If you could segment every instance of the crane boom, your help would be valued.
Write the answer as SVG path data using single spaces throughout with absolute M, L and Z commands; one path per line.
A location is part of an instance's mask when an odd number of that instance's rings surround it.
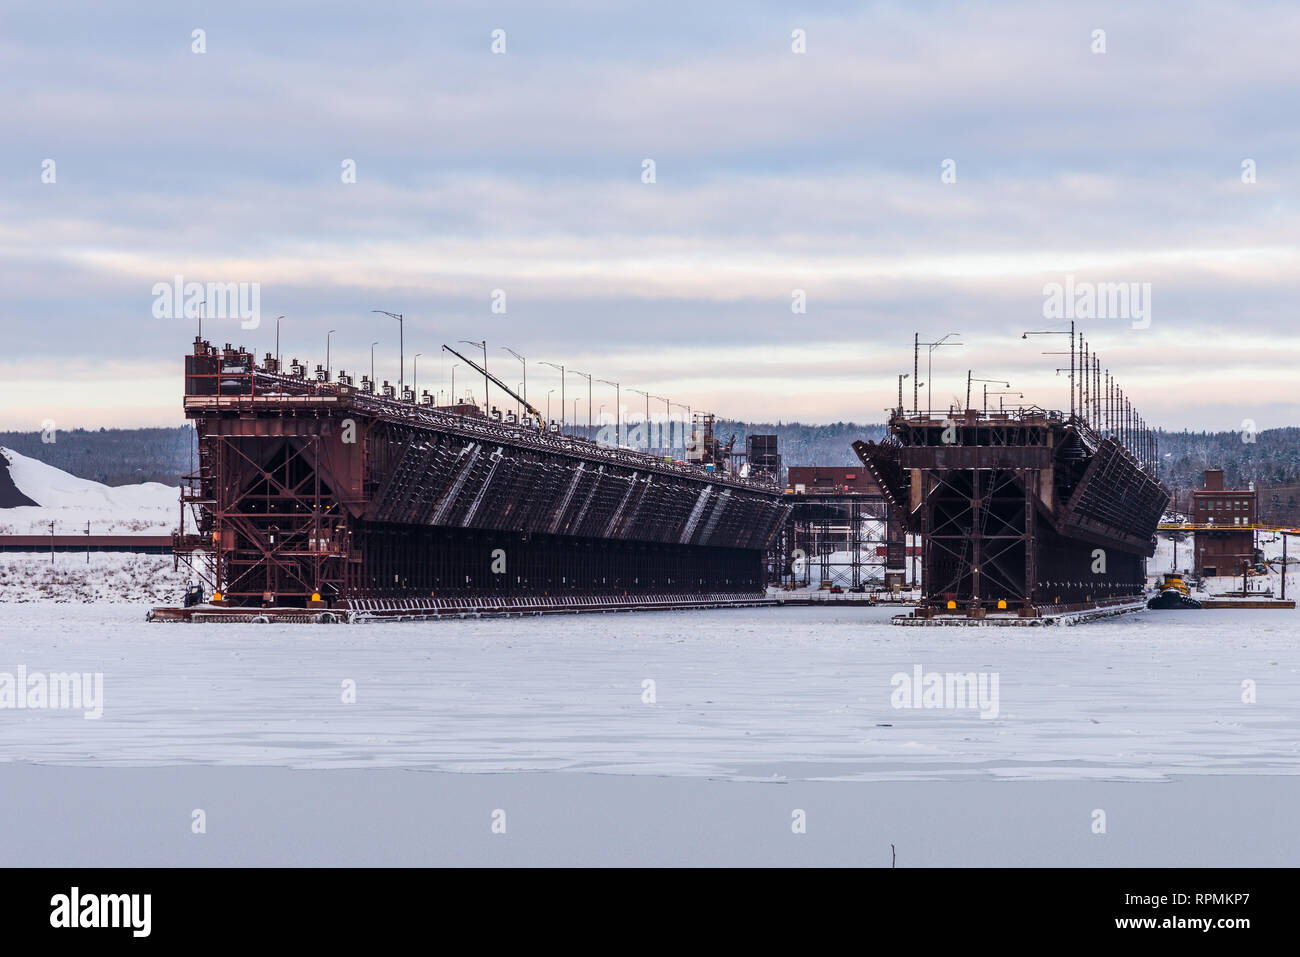
M 496 376 L 450 347 L 444 344 L 441 349 L 449 352 L 483 375 L 509 395 L 521 403 L 528 413 L 536 417 L 539 423 L 545 424 L 545 416 Z

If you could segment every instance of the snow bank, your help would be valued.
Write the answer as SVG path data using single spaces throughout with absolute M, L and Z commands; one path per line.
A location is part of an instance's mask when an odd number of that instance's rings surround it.
M 179 604 L 191 575 L 183 564 L 177 569 L 171 555 L 92 552 L 89 557 L 79 552 L 57 552 L 52 563 L 48 553 L 0 553 L 0 605 L 49 602 L 58 603 L 102 603 L 142 605 Z

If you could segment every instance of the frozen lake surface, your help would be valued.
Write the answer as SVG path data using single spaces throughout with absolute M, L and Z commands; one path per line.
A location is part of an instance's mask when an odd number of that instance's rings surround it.
M 1148 612 L 1069 628 L 896 628 L 887 624 L 893 609 L 786 608 L 338 626 L 149 624 L 138 606 L 40 604 L 0 605 L 0 672 L 103 672 L 103 717 L 93 721 L 71 710 L 0 710 L 0 761 L 107 767 L 201 765 L 449 771 L 574 771 L 787 781 L 901 781 L 990 779 L 1134 781 L 1202 774 L 1295 775 L 1300 767 L 1300 619 L 1291 611 Z M 999 716 L 988 720 L 973 708 L 893 708 L 891 678 L 919 667 L 926 671 L 997 675 Z M 1256 703 L 1243 703 L 1243 682 L 1253 682 Z M 355 682 L 355 703 L 345 703 L 347 683 Z M 654 702 L 644 702 L 646 681 L 653 681 Z

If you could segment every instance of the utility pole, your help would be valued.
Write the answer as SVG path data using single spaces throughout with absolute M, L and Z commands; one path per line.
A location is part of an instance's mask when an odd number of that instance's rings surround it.
M 1281 597 L 1282 601 L 1286 599 L 1286 591 L 1288 564 L 1287 554 L 1288 534 L 1283 531 L 1282 536 L 1283 541 L 1282 562 Z
M 1111 437 L 1113 431 L 1112 408 L 1112 382 L 1109 370 L 1107 368 L 1104 375 L 1105 383 L 1103 395 L 1104 397 L 1104 415 L 1105 429 L 1107 437 Z
M 1100 430 L 1101 426 L 1101 370 L 1099 358 L 1094 353 L 1092 363 L 1093 386 L 1091 390 L 1093 409 L 1094 428 Z
M 52 519 L 49 523 L 50 529 L 50 545 L 51 565 L 53 565 L 55 561 L 55 542 L 54 535 L 55 523 Z
M 914 369 L 912 375 L 914 386 L 913 416 L 919 416 L 919 333 L 914 333 Z
M 90 535 L 90 521 L 87 519 L 86 528 L 87 543 L 86 562 L 88 565 L 90 561 L 90 543 L 89 539 Z
M 1075 369 L 1076 361 L 1075 322 L 1071 319 L 1070 338 L 1070 356 L 1071 360 L 1070 373 L 1070 412 L 1072 420 L 1076 415 L 1076 386 Z

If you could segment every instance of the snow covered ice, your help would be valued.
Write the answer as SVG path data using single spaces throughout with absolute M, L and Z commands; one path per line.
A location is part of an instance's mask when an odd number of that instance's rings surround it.
M 1154 779 L 1186 773 L 1293 774 L 1300 770 L 1300 670 L 1294 612 L 1142 613 L 1067 629 L 898 629 L 887 624 L 893 609 L 786 608 L 372 624 L 363 626 L 149 624 L 135 605 L 0 605 L 0 670 L 103 671 L 106 713 L 93 727 L 56 712 L 31 712 L 0 722 L 0 759 L 98 765 L 203 763 L 324 768 L 412 768 L 466 771 L 555 770 L 764 779 L 920 780 L 977 777 L 1032 779 Z M 890 677 L 918 665 L 927 671 L 993 673 L 1000 678 L 1000 715 L 991 721 L 970 710 L 894 708 Z M 355 682 L 356 703 L 342 703 L 346 681 Z M 1242 703 L 1247 680 L 1256 688 L 1256 703 Z M 654 703 L 643 702 L 646 680 L 654 682 Z
M 0 603 L 0 670 L 103 673 L 103 717 L 92 721 L 67 710 L 0 710 L 0 837 L 13 863 L 57 864 L 890 864 L 889 843 L 898 845 L 901 865 L 1296 864 L 1300 829 L 1290 811 L 1300 793 L 1295 612 L 1153 612 L 1056 629 L 901 629 L 888 625 L 889 608 L 792 608 L 345 625 L 147 624 L 138 605 Z M 984 721 L 975 710 L 892 708 L 890 678 L 919 664 L 927 671 L 992 672 L 1000 677 L 1000 716 Z M 510 842 L 492 837 L 488 815 L 499 808 L 510 812 Z M 194 808 L 204 808 L 210 829 L 200 840 L 188 830 Z M 792 841 L 791 809 L 807 812 L 808 833 Z M 1110 834 L 1089 831 L 1095 809 L 1108 813 Z M 1254 682 L 1255 704 L 1243 702 L 1244 681 Z
M 896 628 L 888 620 L 900 609 L 833 606 L 338 625 L 156 624 L 143 620 L 149 604 L 176 603 L 189 575 L 167 555 L 0 554 L 0 673 L 102 675 L 102 716 L 92 721 L 71 709 L 0 707 L 0 841 L 9 863 L 47 866 L 217 864 L 890 864 L 893 843 L 901 865 L 1294 865 L 1300 862 L 1300 825 L 1292 811 L 1300 796 L 1300 619 L 1295 611 L 1146 612 L 1059 628 Z M 10 470 L 17 486 L 41 505 L 0 511 L 0 523 L 74 522 L 89 514 L 120 532 L 171 528 L 176 490 L 98 488 L 18 457 Z M 895 708 L 893 677 L 916 670 L 997 677 L 997 717 L 969 708 Z M 496 809 L 509 813 L 509 841 L 495 839 L 487 824 Z M 806 813 L 807 831 L 792 841 L 791 813 Z M 196 807 L 210 824 L 201 839 L 189 827 Z M 1108 833 L 1090 829 L 1098 809 L 1107 814 Z M 1173 553 L 1161 552 L 1148 570 L 1167 568 Z

